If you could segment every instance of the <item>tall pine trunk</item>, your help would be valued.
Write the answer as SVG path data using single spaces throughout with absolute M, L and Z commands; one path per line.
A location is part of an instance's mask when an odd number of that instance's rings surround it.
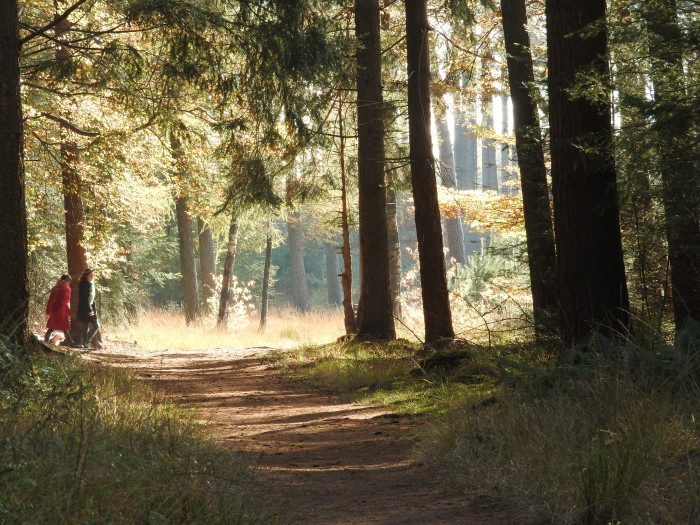
M 491 138 L 484 138 L 482 141 L 483 146 L 482 155 L 482 186 L 484 190 L 490 190 L 495 191 L 499 190 L 498 181 L 496 159 L 496 141 Z M 493 101 L 489 95 L 483 103 L 483 110 L 486 114 L 484 125 L 487 131 L 491 133 L 494 131 L 493 106 Z
M 508 195 L 513 193 L 513 187 L 511 183 L 512 176 L 510 170 L 510 146 L 505 140 L 500 145 L 500 176 L 499 185 L 502 194 Z M 501 104 L 501 113 L 502 117 L 501 122 L 501 128 L 500 132 L 504 138 L 508 136 L 508 99 L 507 95 L 503 94 L 500 96 Z
M 228 236 L 227 249 L 222 278 L 222 282 L 217 323 L 217 327 L 225 327 L 228 319 L 228 310 L 231 293 L 231 284 L 237 247 L 238 231 L 238 223 L 233 215 L 230 222 Z
M 660 0 L 645 6 L 643 12 L 650 38 L 650 53 L 652 61 L 652 77 L 657 114 L 654 122 L 662 183 L 668 253 L 670 268 L 672 299 L 675 327 L 677 331 L 683 329 L 689 318 L 700 320 L 700 174 L 696 155 L 689 151 L 689 145 L 697 141 L 693 135 L 697 130 L 690 128 L 694 121 L 688 117 L 695 109 L 688 106 L 686 90 L 687 81 L 684 72 L 676 0 Z
M 558 326 L 556 319 L 557 304 L 555 290 L 555 245 L 545 163 L 537 105 L 531 89 L 534 84 L 534 75 L 529 36 L 526 29 L 527 18 L 525 0 L 501 0 L 502 19 L 506 50 L 510 91 L 513 104 L 514 128 L 522 194 L 535 329 L 537 338 L 555 334 Z
M 212 302 L 216 289 L 216 255 L 213 235 L 210 226 L 199 216 L 197 221 L 199 236 L 199 247 L 200 273 L 202 281 L 202 285 L 203 297 L 202 296 L 203 311 L 207 314 L 211 313 L 213 307 Z
M 0 1 L 0 225 L 0 242 L 4 255 L 0 260 L 0 270 L 6 278 L 0 298 L 0 332 L 11 337 L 16 343 L 23 344 L 29 342 L 30 334 L 28 323 L 29 295 L 27 256 L 27 221 L 25 203 L 25 176 L 23 158 L 23 124 L 20 91 L 19 60 L 18 7 L 15 0 Z
M 356 54 L 357 66 L 358 169 L 361 288 L 357 319 L 358 337 L 365 339 L 394 339 L 395 329 L 390 289 L 387 221 L 386 214 L 386 189 L 384 167 L 384 130 L 383 99 L 381 79 L 381 53 L 379 11 L 379 3 L 375 0 L 355 0 L 355 27 L 358 46 Z
M 352 268 L 349 223 L 347 193 L 347 175 L 345 161 L 345 142 L 343 108 L 344 99 L 340 95 L 338 109 L 339 135 L 339 148 L 341 184 L 341 225 L 342 245 L 341 252 L 343 263 L 343 268 L 341 272 L 341 279 L 343 295 L 342 301 L 344 316 L 344 323 L 346 335 L 351 335 L 357 333 L 357 327 L 355 314 L 352 301 Z
M 303 313 L 307 313 L 310 309 L 310 305 L 304 260 L 303 236 L 300 212 L 297 210 L 289 213 L 287 220 L 288 240 L 291 276 L 291 283 L 293 304 L 296 309 Z
M 405 0 L 406 18 L 408 93 L 409 140 L 410 160 L 419 254 L 421 285 L 425 326 L 425 345 L 432 347 L 438 346 L 454 338 L 443 252 L 443 244 L 438 203 L 435 170 L 435 160 L 433 156 L 430 129 L 430 80 L 427 8 L 425 0 Z
M 266 245 L 264 267 L 261 298 L 261 309 L 259 330 L 264 331 L 266 326 L 269 306 L 269 295 L 270 275 L 271 265 L 272 243 L 272 238 L 268 228 L 268 232 L 266 240 Z
M 566 343 L 582 341 L 597 329 L 608 336 L 626 330 L 629 318 L 629 305 L 622 251 L 616 178 L 613 156 L 610 96 L 593 100 L 580 93 L 577 84 L 583 74 L 590 75 L 593 70 L 602 80 L 602 85 L 609 85 L 608 49 L 605 20 L 606 0 L 546 0 L 548 59 L 548 76 L 554 219 L 557 260 L 557 297 L 562 310 L 563 338 Z

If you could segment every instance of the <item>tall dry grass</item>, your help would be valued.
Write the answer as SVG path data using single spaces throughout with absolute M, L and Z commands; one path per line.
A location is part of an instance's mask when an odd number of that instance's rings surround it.
M 338 338 L 344 334 L 342 311 L 337 310 L 325 311 L 315 311 L 304 315 L 293 309 L 274 310 L 270 313 L 265 330 L 260 331 L 257 317 L 239 321 L 235 324 L 223 329 L 217 328 L 214 320 L 206 319 L 187 325 L 181 312 L 161 309 L 151 309 L 140 312 L 136 319 L 128 324 L 107 330 L 110 338 L 131 343 L 147 350 L 200 350 L 222 348 L 239 348 L 272 347 L 282 349 L 292 348 L 302 345 L 316 345 L 325 344 Z

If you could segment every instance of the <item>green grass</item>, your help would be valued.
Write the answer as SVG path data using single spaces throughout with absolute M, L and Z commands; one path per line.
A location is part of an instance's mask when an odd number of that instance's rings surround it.
M 149 391 L 125 375 L 87 366 L 79 360 L 36 355 L 27 360 L 15 359 L 13 349 L 6 344 L 0 351 L 0 497 L 0 523 L 44 524 L 135 523 L 242 524 L 272 522 L 272 514 L 260 506 L 261 489 L 255 482 L 245 458 L 221 448 L 208 439 L 202 427 L 189 415 L 155 399 Z

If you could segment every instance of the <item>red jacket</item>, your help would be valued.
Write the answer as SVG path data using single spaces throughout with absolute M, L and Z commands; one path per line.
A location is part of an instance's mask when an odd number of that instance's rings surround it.
M 46 308 L 46 312 L 49 317 L 46 325 L 47 329 L 67 331 L 70 330 L 70 302 L 71 292 L 70 283 L 66 282 L 57 284 L 51 291 Z

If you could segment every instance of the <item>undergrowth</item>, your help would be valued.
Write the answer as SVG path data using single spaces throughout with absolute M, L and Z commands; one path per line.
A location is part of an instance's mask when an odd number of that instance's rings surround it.
M 142 523 L 147 524 L 183 523 L 194 524 L 247 524 L 273 521 L 270 512 L 261 508 L 259 490 L 243 457 L 221 449 L 203 435 L 202 427 L 186 414 L 169 405 L 157 402 L 147 389 L 119 373 L 89 366 L 77 359 L 39 355 L 27 356 L 5 339 L 0 339 L 0 524 Z

